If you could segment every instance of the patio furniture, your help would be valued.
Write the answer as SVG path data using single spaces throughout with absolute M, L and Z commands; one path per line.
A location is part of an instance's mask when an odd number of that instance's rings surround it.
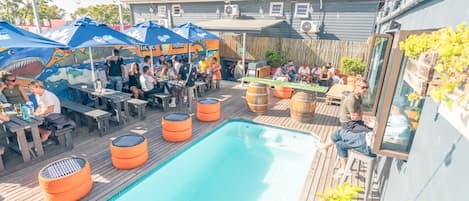
M 111 141 L 110 146 L 110 150 L 112 157 L 112 164 L 118 169 L 132 169 L 140 166 L 144 164 L 148 159 L 148 146 L 147 139 L 143 135 L 135 134 L 128 134 L 119 137 Z
M 316 106 L 315 99 L 313 95 L 309 93 L 303 92 L 298 92 L 292 97 L 291 101 L 290 114 L 291 118 L 299 121 L 304 123 L 308 123 L 312 122 Z
M 40 170 L 38 174 L 38 179 L 46 200 L 55 200 L 59 201 L 68 200 L 78 200 L 84 197 L 91 191 L 93 183 L 90 172 L 90 166 L 88 161 L 82 158 L 76 157 L 72 157 L 70 158 L 66 158 L 50 163 Z
M 275 86 L 274 92 L 274 96 L 280 98 L 284 99 L 288 99 L 292 97 L 292 92 L 293 92 L 292 88 L 288 87 L 279 86 Z
M 35 116 L 31 117 L 29 121 L 24 120 L 20 117 L 13 115 L 10 117 L 10 121 L 2 123 L 6 130 L 17 135 L 12 134 L 12 136 L 15 136 L 17 141 L 18 146 L 16 146 L 16 143 L 9 143 L 10 148 L 21 153 L 24 162 L 31 161 L 31 154 L 37 154 L 39 157 L 44 155 L 44 153 L 42 145 L 38 128 L 43 122 L 43 118 Z M 25 131 L 30 128 L 33 139 L 33 143 L 28 143 L 26 138 Z
M 169 101 L 171 97 L 169 94 L 162 93 L 158 93 L 156 94 L 152 94 L 149 99 L 151 104 L 154 105 L 158 105 L 159 103 L 158 99 L 159 100 L 161 101 L 161 104 L 163 111 L 167 111 L 169 107 Z
M 219 120 L 221 116 L 221 112 L 220 110 L 221 106 L 219 101 L 215 99 L 202 99 L 197 102 L 197 119 L 200 121 L 208 122 L 215 121 Z
M 326 94 L 326 104 L 329 104 L 327 105 L 334 103 L 334 104 L 338 104 L 340 105 L 342 99 L 343 93 L 343 92 L 348 91 L 352 92 L 354 88 L 352 85 L 348 85 L 336 84 L 337 85 L 333 85 Z
M 162 121 L 162 133 L 163 137 L 166 141 L 173 142 L 179 142 L 184 141 L 188 139 L 192 136 L 192 118 L 189 114 L 183 113 L 173 113 L 163 116 Z
M 268 88 L 266 84 L 251 82 L 248 87 L 246 91 L 246 96 L 245 96 L 248 107 L 250 111 L 261 114 L 265 112 L 267 110 L 268 104 Z
M 77 126 L 80 125 L 80 120 L 79 113 L 87 118 L 88 118 L 88 127 L 90 132 L 93 129 L 91 119 L 92 119 L 96 120 L 99 133 L 100 137 L 104 135 L 108 132 L 109 128 L 109 121 L 111 117 L 111 113 L 102 110 L 79 104 L 69 101 L 65 100 L 61 100 L 61 107 L 66 109 L 66 110 L 74 112 L 74 120 L 77 124 Z
M 130 107 L 135 109 L 137 111 L 137 115 L 138 119 L 142 120 L 145 119 L 145 108 L 148 102 L 143 100 L 133 98 L 127 101 Z
M 345 170 L 350 170 L 354 163 L 356 159 L 360 162 L 366 162 L 367 172 L 365 176 L 365 184 L 364 201 L 367 201 L 372 187 L 373 174 L 375 169 L 376 161 L 376 156 L 374 157 L 365 155 L 354 150 L 350 150 L 349 153 L 348 161 L 346 165 Z M 340 184 L 344 183 L 348 176 L 347 174 L 343 174 L 340 180 Z M 357 172 L 360 172 L 360 169 L 358 169 Z M 357 166 L 360 168 L 361 166 L 362 165 Z

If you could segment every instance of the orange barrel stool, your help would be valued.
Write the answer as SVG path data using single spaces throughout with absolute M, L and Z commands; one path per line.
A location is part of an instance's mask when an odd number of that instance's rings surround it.
M 295 94 L 291 100 L 291 106 L 290 108 L 291 118 L 305 123 L 313 121 L 313 117 L 315 110 L 316 103 L 315 103 L 313 95 L 308 93 L 303 92 L 299 92 Z
M 125 169 L 123 170 L 132 169 L 138 167 L 144 164 L 148 159 L 148 144 L 147 140 L 143 135 L 135 134 L 128 134 L 119 137 L 111 141 L 110 146 L 110 150 L 112 158 L 112 163 L 116 169 L 121 169 Z
M 251 82 L 248 87 L 246 91 L 246 96 L 245 96 L 249 110 L 256 113 L 263 113 L 267 110 L 268 102 L 268 91 L 267 85 L 264 84 Z
M 82 158 L 76 157 L 69 158 L 65 158 L 51 163 L 47 165 L 39 171 L 38 176 L 39 183 L 43 191 L 46 200 L 69 201 L 79 200 L 87 195 L 91 191 L 93 183 L 90 172 L 90 166 L 88 161 Z
M 221 112 L 220 110 L 221 106 L 220 102 L 216 99 L 202 99 L 198 101 L 197 106 L 197 119 L 200 121 L 208 122 L 215 121 L 219 120 L 221 116 Z
M 287 99 L 291 98 L 293 89 L 289 87 L 275 86 L 274 92 L 274 96 L 280 98 Z
M 173 113 L 165 115 L 162 119 L 162 135 L 165 140 L 171 142 L 179 142 L 184 141 L 188 139 L 192 136 L 192 118 L 189 114 L 183 113 Z

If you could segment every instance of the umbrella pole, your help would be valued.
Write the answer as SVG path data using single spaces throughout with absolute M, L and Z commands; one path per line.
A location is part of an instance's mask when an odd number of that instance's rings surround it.
M 95 78 L 94 69 L 95 71 L 94 66 L 92 52 L 92 51 L 91 47 L 88 48 L 89 50 L 90 63 L 91 67 L 91 77 L 93 85 L 93 89 L 97 89 L 96 88 Z
M 192 64 L 191 51 L 191 41 L 189 41 L 188 48 L 188 58 L 189 60 L 188 59 L 189 64 Z
M 150 71 L 153 76 L 156 74 L 154 72 L 153 61 L 154 63 L 153 58 L 153 54 L 152 49 L 149 45 L 150 49 L 150 54 L 151 60 L 150 67 Z

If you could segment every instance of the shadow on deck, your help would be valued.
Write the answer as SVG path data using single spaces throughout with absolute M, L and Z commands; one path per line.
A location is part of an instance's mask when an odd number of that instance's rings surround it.
M 74 150 L 59 154 L 53 154 L 54 150 L 45 150 L 50 153 L 44 157 L 34 160 L 30 163 L 23 165 L 22 169 L 10 172 L 0 177 L 0 200 L 42 200 L 43 198 L 37 179 L 37 174 L 42 167 L 51 162 L 61 158 L 72 156 L 80 156 L 85 158 L 90 162 L 92 177 L 94 182 L 92 191 L 83 200 L 102 200 L 110 197 L 120 189 L 124 187 L 180 150 L 224 121 L 233 118 L 244 118 L 255 122 L 316 133 L 323 142 L 327 139 L 334 130 L 338 128 L 338 106 L 325 104 L 323 96 L 317 97 L 317 104 L 313 123 L 300 123 L 290 118 L 290 99 L 279 99 L 271 96 L 269 102 L 269 109 L 266 113 L 259 115 L 248 111 L 244 98 L 245 90 L 234 82 L 222 82 L 222 89 L 210 91 L 202 96 L 220 99 L 222 104 L 222 118 L 218 121 L 211 123 L 203 123 L 193 119 L 193 136 L 190 140 L 180 143 L 169 143 L 163 140 L 161 134 L 161 118 L 165 113 L 158 109 L 151 109 L 147 111 L 146 120 L 136 122 L 116 132 L 100 137 L 95 133 L 88 133 L 86 129 L 79 129 L 75 133 Z M 142 134 L 148 138 L 149 146 L 149 159 L 147 163 L 136 169 L 125 171 L 116 169 L 112 166 L 109 145 L 111 139 L 130 132 Z M 340 164 L 336 163 L 337 151 L 331 147 L 325 155 L 317 154 L 311 166 L 301 200 L 310 201 L 318 200 L 315 192 L 325 192 L 327 188 L 337 186 L 340 180 L 331 178 Z M 366 168 L 361 168 L 361 172 L 357 173 L 358 163 L 353 169 L 353 176 L 347 180 L 354 185 L 364 186 L 364 179 Z M 186 113 L 188 109 L 174 108 L 167 112 L 181 111 Z M 376 187 L 371 192 L 377 196 Z M 375 200 L 380 199 L 375 196 Z

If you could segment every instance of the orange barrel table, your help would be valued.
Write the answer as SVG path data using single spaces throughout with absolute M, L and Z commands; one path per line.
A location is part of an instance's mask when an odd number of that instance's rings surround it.
M 76 157 L 72 157 L 70 158 L 65 158 L 51 163 L 47 165 L 39 171 L 38 176 L 39 183 L 43 191 L 46 200 L 68 201 L 79 200 L 87 195 L 91 191 L 93 183 L 90 172 L 90 166 L 88 161 L 82 158 Z
M 268 89 L 266 84 L 257 83 L 251 82 L 248 87 L 246 91 L 246 99 L 248 107 L 252 112 L 259 113 L 263 113 L 267 110 L 268 102 Z
M 112 158 L 112 164 L 118 169 L 130 169 L 138 167 L 144 164 L 148 159 L 148 144 L 147 140 L 143 135 L 135 134 L 128 134 L 119 137 L 111 141 L 110 146 L 110 150 Z
M 220 107 L 221 109 L 220 102 L 216 99 L 202 99 L 198 101 L 197 106 L 197 119 L 200 121 L 208 122 L 212 121 L 216 121 L 220 119 L 221 115 Z
M 292 97 L 291 102 L 290 112 L 291 114 L 291 118 L 297 120 L 301 122 L 311 122 L 313 119 L 313 117 L 315 110 L 316 103 L 314 102 L 314 98 L 312 94 L 310 94 L 303 92 L 298 92 Z
M 184 141 L 188 139 L 192 136 L 192 118 L 189 114 L 183 113 L 172 113 L 165 115 L 162 119 L 162 133 L 163 137 L 166 141 L 173 142 L 179 142 Z
M 280 98 L 287 99 L 291 98 L 293 89 L 289 87 L 275 86 L 274 92 L 274 96 Z

